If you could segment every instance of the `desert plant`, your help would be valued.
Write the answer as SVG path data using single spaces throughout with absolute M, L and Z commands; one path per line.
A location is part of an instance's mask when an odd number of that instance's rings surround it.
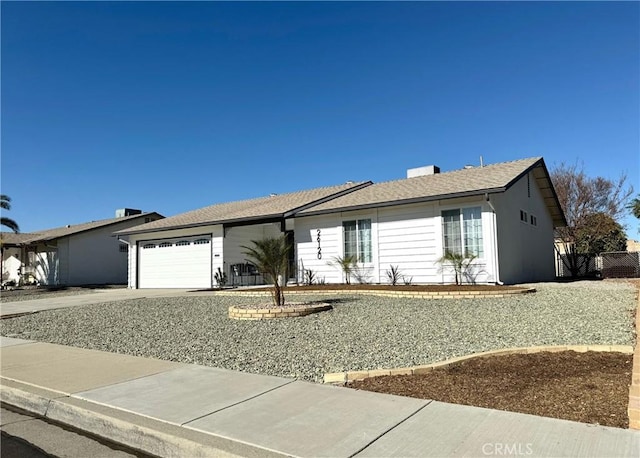
M 447 250 L 443 256 L 436 261 L 444 267 L 444 265 L 451 265 L 455 274 L 455 281 L 456 285 L 462 284 L 464 277 L 469 277 L 469 268 L 477 256 L 469 253 L 466 256 L 460 253 L 455 253 L 449 250 Z
M 339 267 L 342 271 L 344 275 L 345 283 L 350 285 L 351 276 L 357 268 L 357 258 L 354 256 L 347 256 L 341 257 L 337 256 L 333 258 L 333 260 L 328 262 L 329 265 L 335 266 Z
M 246 251 L 244 252 L 255 264 L 259 271 L 265 275 L 269 280 L 273 282 L 272 297 L 275 306 L 280 307 L 286 303 L 282 289 L 281 280 L 286 278 L 287 274 L 288 266 L 289 253 L 291 246 L 285 235 L 273 238 L 267 238 L 250 242 L 254 245 L 250 247 L 242 246 Z
M 223 272 L 219 266 L 216 270 L 218 271 L 214 274 L 214 278 L 219 288 L 223 288 L 227 283 L 228 282 L 228 278 L 226 272 Z
M 319 279 L 318 277 L 317 284 L 320 285 L 325 285 L 326 283 L 326 278 L 324 277 L 320 277 Z
M 352 274 L 358 284 L 371 284 L 371 267 L 363 267 L 355 264 L 352 271 Z
M 402 280 L 405 286 L 406 284 L 407 286 L 412 284 L 413 277 L 408 277 L 403 275 L 402 278 Z
M 393 286 L 397 285 L 400 279 L 400 271 L 399 266 L 395 265 L 397 266 L 390 265 L 390 269 L 386 271 L 386 274 L 390 284 Z
M 307 285 L 313 285 L 316 280 L 316 273 L 311 269 L 305 269 L 304 272 L 304 284 Z

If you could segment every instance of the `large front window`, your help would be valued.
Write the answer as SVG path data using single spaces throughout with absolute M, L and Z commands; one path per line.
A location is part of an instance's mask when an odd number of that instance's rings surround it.
M 357 262 L 364 263 L 372 262 L 371 220 L 372 219 L 362 219 L 358 220 L 348 221 L 343 222 L 344 242 L 344 257 L 351 257 L 356 258 Z
M 444 240 L 444 251 L 469 257 L 472 255 L 476 257 L 483 257 L 482 223 L 480 206 L 462 209 L 448 210 L 442 212 Z

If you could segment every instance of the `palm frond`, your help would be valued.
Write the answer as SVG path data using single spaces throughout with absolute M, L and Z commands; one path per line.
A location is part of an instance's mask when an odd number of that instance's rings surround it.
M 1 217 L 1 225 L 10 228 L 13 232 L 18 233 L 19 231 L 19 227 L 17 223 L 13 220 L 9 218 L 3 217 Z

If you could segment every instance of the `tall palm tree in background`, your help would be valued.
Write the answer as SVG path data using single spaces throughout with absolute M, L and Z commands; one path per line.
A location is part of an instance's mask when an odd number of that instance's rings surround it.
M 17 233 L 19 232 L 19 227 L 17 223 L 13 220 L 9 218 L 2 216 L 0 224 L 9 228 L 14 232 Z M 10 204 L 11 200 L 9 196 L 2 194 L 0 197 L 0 207 L 4 210 L 10 210 L 11 206 Z
M 640 219 L 640 194 L 639 196 L 631 200 L 630 204 L 627 207 L 636 218 Z

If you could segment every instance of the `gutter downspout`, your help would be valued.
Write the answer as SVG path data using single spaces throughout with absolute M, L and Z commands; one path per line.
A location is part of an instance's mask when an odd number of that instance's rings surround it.
M 495 280 L 497 285 L 503 285 L 504 283 L 500 281 L 499 276 L 498 256 L 497 231 L 497 220 L 496 211 L 491 201 L 488 193 L 485 193 L 485 199 L 492 211 L 493 217 L 493 227 L 494 231 L 493 242 L 493 259 L 495 275 Z

